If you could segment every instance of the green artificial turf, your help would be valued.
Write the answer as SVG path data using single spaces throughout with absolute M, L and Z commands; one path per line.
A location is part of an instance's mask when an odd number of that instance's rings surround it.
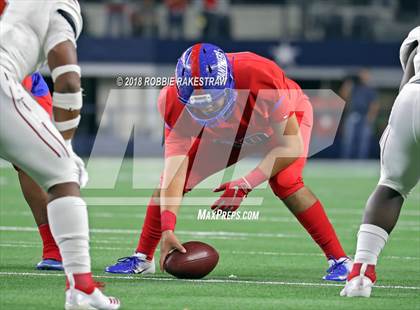
M 321 252 L 300 225 L 268 188 L 254 191 L 249 198 L 265 197 L 261 206 L 243 205 L 240 210 L 260 211 L 258 220 L 211 220 L 207 221 L 197 220 L 198 209 L 209 208 L 209 204 L 198 206 L 183 206 L 177 225 L 177 235 L 182 241 L 199 240 L 211 244 L 219 251 L 220 257 L 219 263 L 213 272 L 201 281 L 178 280 L 169 275 L 158 272 L 151 276 L 114 276 L 102 272 L 105 266 L 115 262 L 117 258 L 129 255 L 134 252 L 146 207 L 134 204 L 135 199 L 146 200 L 151 190 L 132 189 L 131 161 L 126 161 L 120 173 L 115 189 L 86 189 L 83 193 L 90 205 L 89 209 L 93 271 L 107 286 L 106 292 L 121 298 L 124 309 L 380 309 L 420 309 L 420 191 L 418 186 L 405 204 L 398 224 L 379 260 L 377 285 L 370 299 L 355 299 L 338 297 L 342 285 L 321 280 L 327 266 L 326 261 Z M 21 195 L 15 171 L 7 165 L 2 164 L 0 174 L 0 309 L 62 309 L 64 302 L 64 276 L 59 272 L 35 271 L 34 267 L 41 257 L 41 243 L 32 216 Z M 378 173 L 377 163 L 348 163 L 311 161 L 305 172 L 305 182 L 321 199 L 349 256 L 354 254 L 356 235 L 366 199 L 376 184 Z M 218 197 L 209 190 L 202 189 L 189 193 L 189 197 Z M 160 165 L 151 160 L 150 171 L 145 175 L 158 174 L 152 167 Z M 99 203 L 102 197 L 115 197 L 115 204 L 110 200 Z M 124 203 L 124 197 L 130 197 L 131 204 Z

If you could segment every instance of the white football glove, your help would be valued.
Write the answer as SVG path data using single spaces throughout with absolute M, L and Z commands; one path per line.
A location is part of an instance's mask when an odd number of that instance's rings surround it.
M 82 159 L 74 152 L 72 147 L 71 140 L 65 140 L 66 144 L 67 147 L 77 166 L 79 174 L 79 182 L 80 188 L 84 188 L 87 184 L 89 179 L 88 173 L 85 167 L 85 165 Z

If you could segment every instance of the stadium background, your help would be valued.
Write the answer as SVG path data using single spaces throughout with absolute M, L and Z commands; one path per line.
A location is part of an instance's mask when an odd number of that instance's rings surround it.
M 371 86 L 377 91 L 380 110 L 374 121 L 373 132 L 367 157 L 378 157 L 378 140 L 384 128 L 403 73 L 399 63 L 399 46 L 409 30 L 420 23 L 420 1 L 400 0 L 300 1 L 180 0 L 154 1 L 87 0 L 81 2 L 85 25 L 83 33 L 78 44 L 78 51 L 83 73 L 83 87 L 85 92 L 82 122 L 75 140 L 75 149 L 84 156 L 89 155 L 96 136 L 99 123 L 105 128 L 107 145 L 98 153 L 105 156 L 112 155 L 112 149 L 109 145 L 125 143 L 119 135 L 120 125 L 129 122 L 135 124 L 134 134 L 147 146 L 139 155 L 151 156 L 160 152 L 162 122 L 155 107 L 159 88 L 149 88 L 148 92 L 122 92 L 118 100 L 125 103 L 118 112 L 102 120 L 102 114 L 111 88 L 116 88 L 116 77 L 172 76 L 176 60 L 185 48 L 199 41 L 215 43 L 228 52 L 252 51 L 276 61 L 286 72 L 289 77 L 298 81 L 302 88 L 313 89 L 331 89 L 340 95 L 340 88 L 346 79 L 354 76 L 359 68 L 367 68 L 371 75 Z M 332 158 L 340 157 L 342 142 L 342 130 L 341 125 L 333 145 L 315 156 Z M 132 141 L 129 142 L 126 155 L 132 155 Z
M 342 1 L 316 0 L 242 1 L 235 0 L 187 1 L 120 0 L 94 1 L 82 0 L 81 4 L 85 24 L 84 31 L 78 43 L 78 52 L 83 72 L 84 104 L 81 121 L 74 143 L 77 152 L 87 159 L 90 181 L 82 193 L 89 206 L 92 265 L 96 278 L 107 283 L 107 293 L 120 297 L 125 309 L 366 309 L 420 309 L 420 230 L 420 189 L 419 185 L 406 201 L 397 226 L 380 260 L 377 286 L 371 299 L 345 299 L 338 296 L 343 283 L 327 283 L 321 280 L 327 266 L 325 258 L 306 232 L 277 198 L 267 189 L 256 189 L 239 209 L 260 212 L 260 219 L 252 221 L 197 221 L 198 208 L 205 209 L 218 197 L 210 191 L 221 179 L 214 178 L 201 189 L 192 192 L 186 197 L 200 202 L 199 206 L 183 206 L 177 225 L 177 234 L 182 241 L 199 240 L 213 245 L 220 252 L 220 262 L 214 271 L 205 279 L 192 282 L 176 279 L 167 274 L 158 272 L 150 276 L 113 276 L 104 272 L 104 267 L 114 263 L 117 258 L 131 254 L 136 245 L 151 191 L 159 179 L 162 164 L 161 153 L 162 121 L 155 108 L 159 88 L 143 91 L 135 89 L 116 93 L 119 106 L 104 117 L 103 112 L 111 90 L 117 89 L 116 80 L 119 76 L 168 77 L 172 75 L 176 60 L 185 48 L 198 41 L 214 42 L 227 51 L 253 51 L 279 62 L 288 75 L 307 89 L 327 88 L 339 92 L 344 81 L 362 68 L 370 70 L 372 87 L 378 91 L 380 112 L 374 123 L 375 133 L 370 143 L 371 157 L 378 157 L 378 139 L 385 125 L 394 99 L 397 93 L 402 72 L 399 62 L 399 46 L 409 30 L 420 23 L 420 3 L 412 0 L 364 0 Z M 64 273 L 34 271 L 42 253 L 41 242 L 33 217 L 22 196 L 15 171 L 9 163 L 0 162 L 0 309 L 61 309 L 63 304 Z M 342 126 L 333 144 L 314 156 L 328 160 L 309 160 L 304 174 L 305 182 L 320 197 L 345 249 L 350 256 L 354 255 L 356 236 L 366 199 L 377 184 L 380 161 L 339 161 L 343 132 Z M 135 148 L 132 138 L 127 148 L 127 159 L 120 162 L 114 151 L 128 143 L 120 134 L 126 131 L 126 125 L 135 123 L 133 135 L 142 144 Z M 105 135 L 96 165 L 92 165 L 91 151 L 99 126 Z M 250 199 L 263 197 L 263 205 L 246 204 Z M 134 154 L 141 156 L 138 163 L 130 159 L 134 148 L 140 150 Z M 245 163 L 244 171 L 249 171 L 256 163 L 252 160 Z M 52 88 L 48 70 L 42 70 Z

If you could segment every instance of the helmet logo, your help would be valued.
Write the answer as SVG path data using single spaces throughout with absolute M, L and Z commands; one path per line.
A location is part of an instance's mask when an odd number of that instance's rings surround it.
M 222 52 L 218 50 L 214 50 L 214 52 L 216 56 L 218 65 L 217 64 L 218 72 L 218 76 L 217 78 L 222 81 L 227 81 L 228 75 L 228 66 L 225 54 Z

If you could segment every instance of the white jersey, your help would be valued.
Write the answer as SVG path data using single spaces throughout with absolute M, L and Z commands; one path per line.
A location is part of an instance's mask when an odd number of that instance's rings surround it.
M 414 63 L 415 75 L 409 80 L 412 81 L 420 79 L 420 26 L 418 26 L 409 32 L 407 38 L 403 42 L 400 49 L 400 60 L 403 70 L 405 71 L 407 64 L 408 59 L 412 51 L 412 47 L 411 47 L 413 43 L 417 42 L 416 53 L 414 57 Z
M 45 63 L 49 51 L 59 43 L 69 40 L 75 44 L 77 38 L 81 31 L 82 25 L 82 21 L 80 7 L 77 0 L 7 0 L 7 5 L 0 20 L 0 66 L 7 71 L 19 81 L 22 81 L 24 77 L 36 71 Z

